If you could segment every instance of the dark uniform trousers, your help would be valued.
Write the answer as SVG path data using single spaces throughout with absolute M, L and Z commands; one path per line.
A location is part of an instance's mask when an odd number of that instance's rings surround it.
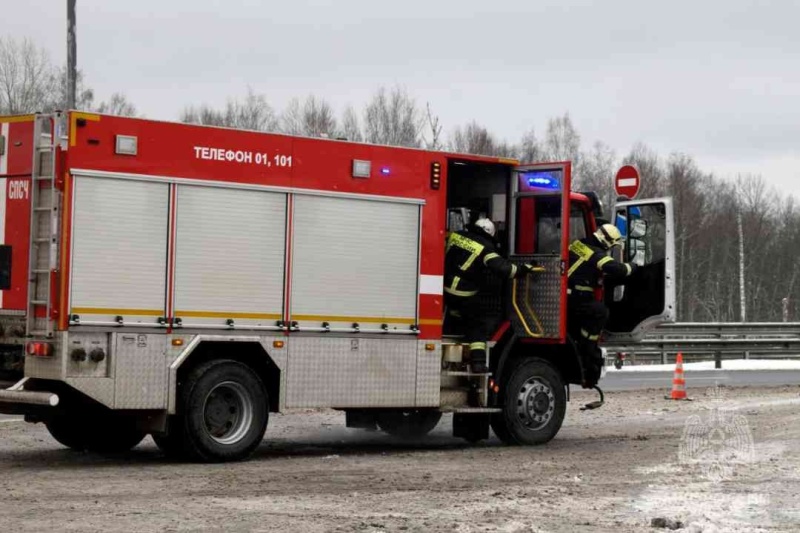
M 568 304 L 568 321 L 571 337 L 577 341 L 579 350 L 585 357 L 593 355 L 596 359 L 600 359 L 601 355 L 597 343 L 600 335 L 607 321 L 609 314 L 607 307 L 601 302 L 589 296 L 577 295 L 579 296 L 570 296 Z
M 501 278 L 512 279 L 518 274 L 518 267 L 499 255 L 491 238 L 481 230 L 475 231 L 466 230 L 449 234 L 445 259 L 445 277 L 444 284 L 445 302 L 448 312 L 448 320 L 460 319 L 460 327 L 454 328 L 463 333 L 469 346 L 469 363 L 481 365 L 487 363 L 487 341 L 497 320 L 488 309 L 483 308 L 480 295 L 481 290 L 485 290 L 485 280 L 487 272 Z
M 570 268 L 568 274 L 569 295 L 568 300 L 568 326 L 570 335 L 577 345 L 583 369 L 585 386 L 593 386 L 599 378 L 602 370 L 602 358 L 598 343 L 599 337 L 608 320 L 609 312 L 604 303 L 596 300 L 594 295 L 595 289 L 601 286 L 602 279 L 621 280 L 631 274 L 633 270 L 632 266 L 615 260 L 609 256 L 593 235 L 584 239 L 573 241 L 570 246 Z
M 465 342 L 469 345 L 469 362 L 480 363 L 487 363 L 487 348 L 486 341 L 492 333 L 491 329 L 496 320 L 482 308 L 479 296 L 458 296 L 445 293 L 445 303 L 448 315 L 448 321 L 454 322 L 458 325 L 455 329 L 463 333 Z

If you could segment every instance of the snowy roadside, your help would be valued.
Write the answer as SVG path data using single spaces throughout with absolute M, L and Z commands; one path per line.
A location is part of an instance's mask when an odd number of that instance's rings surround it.
M 724 360 L 722 370 L 745 371 L 770 370 L 800 370 L 800 360 Z M 675 368 L 675 364 L 660 365 L 635 365 L 625 364 L 621 370 L 613 370 L 609 369 L 609 371 L 638 372 L 672 372 Z M 711 371 L 716 370 L 714 361 L 684 363 L 683 367 L 685 371 Z

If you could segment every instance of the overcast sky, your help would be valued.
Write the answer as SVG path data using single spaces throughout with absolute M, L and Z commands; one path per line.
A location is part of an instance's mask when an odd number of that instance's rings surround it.
M 101 101 L 115 91 L 123 92 L 147 118 L 175 120 L 183 105 L 205 103 L 222 107 L 228 97 L 245 95 L 248 85 L 280 110 L 292 97 L 311 93 L 326 98 L 339 110 L 350 103 L 360 109 L 378 86 L 401 84 L 422 104 L 429 102 L 447 130 L 474 119 L 502 138 L 515 142 L 533 126 L 541 137 L 548 118 L 569 112 L 581 135 L 584 148 L 601 139 L 623 156 L 639 140 L 664 155 L 676 150 L 693 155 L 703 169 L 724 177 L 742 173 L 759 173 L 778 188 L 800 194 L 800 0 L 674 0 L 666 3 L 637 0 L 452 0 L 404 0 L 397 2 L 358 0 L 213 1 L 209 0 L 78 0 L 78 64 Z M 0 36 L 29 37 L 49 51 L 56 62 L 65 62 L 65 0 L 4 1 Z

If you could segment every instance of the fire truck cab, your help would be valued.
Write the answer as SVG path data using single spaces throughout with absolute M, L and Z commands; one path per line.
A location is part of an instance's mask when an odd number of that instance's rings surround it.
M 399 437 L 417 437 L 432 431 L 444 413 L 453 413 L 453 433 L 472 442 L 489 437 L 489 426 L 502 441 L 514 444 L 539 444 L 554 438 L 564 420 L 569 384 L 581 383 L 580 363 L 566 328 L 568 243 L 594 232 L 603 215 L 596 194 L 572 192 L 570 162 L 522 165 L 513 160 L 73 112 L 0 118 L 0 351 L 12 365 L 24 362 L 24 377 L 0 393 L 0 411 L 45 424 L 55 440 L 70 448 L 106 452 L 130 449 L 149 434 L 166 454 L 210 462 L 246 458 L 262 441 L 270 413 L 312 408 L 344 410 L 348 427 L 379 429 Z M 459 334 L 445 319 L 443 276 L 446 236 L 482 214 L 496 221 L 500 250 L 515 262 L 535 262 L 542 271 L 514 280 L 488 279 L 484 305 L 496 320 L 487 374 L 470 374 Z M 621 257 L 643 266 L 626 285 L 604 293 L 612 314 L 607 334 L 635 338 L 657 323 L 674 319 L 674 253 L 671 203 L 667 198 L 617 204 L 613 213 L 627 240 Z

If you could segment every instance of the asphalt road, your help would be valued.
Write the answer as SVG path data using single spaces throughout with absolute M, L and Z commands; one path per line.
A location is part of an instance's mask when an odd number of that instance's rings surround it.
M 687 389 L 696 388 L 706 388 L 716 384 L 728 386 L 767 386 L 800 385 L 800 370 L 726 370 L 685 371 L 685 377 Z M 613 391 L 628 390 L 639 390 L 655 388 L 663 388 L 668 391 L 672 388 L 673 371 L 660 371 L 656 372 L 617 370 L 610 366 L 607 372 L 606 376 L 601 382 L 601 387 L 605 390 Z

